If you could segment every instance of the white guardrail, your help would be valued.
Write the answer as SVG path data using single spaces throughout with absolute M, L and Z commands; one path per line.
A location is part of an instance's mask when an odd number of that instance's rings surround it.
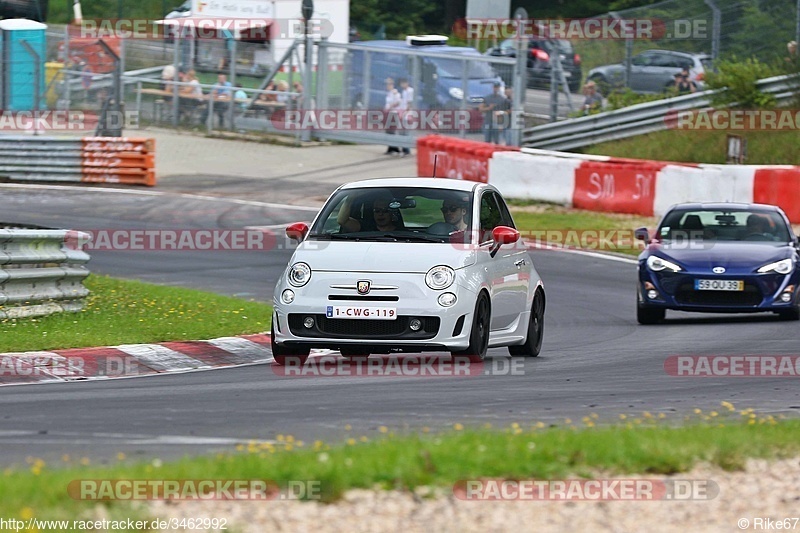
M 676 112 L 709 108 L 711 104 L 711 96 L 722 90 L 718 89 L 689 94 L 636 105 L 612 111 L 560 121 L 523 130 L 522 145 L 526 147 L 556 150 L 569 150 L 598 143 L 622 139 L 668 129 L 670 125 L 669 117 L 677 118 Z M 777 76 L 758 81 L 757 86 L 762 92 L 773 95 L 780 104 L 791 101 L 800 86 L 796 76 Z
M 91 258 L 82 248 L 91 239 L 88 234 L 66 230 L 44 230 L 0 229 L 0 319 L 43 316 L 66 311 L 71 312 L 80 311 L 85 305 L 84 298 L 90 293 L 83 283 L 89 272 L 85 265 Z

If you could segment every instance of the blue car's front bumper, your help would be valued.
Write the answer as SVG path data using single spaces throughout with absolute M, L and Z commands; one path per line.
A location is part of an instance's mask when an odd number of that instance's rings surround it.
M 798 282 L 800 282 L 800 272 L 796 271 L 789 274 L 741 272 L 731 271 L 721 274 L 687 271 L 673 272 L 669 270 L 653 272 L 640 261 L 637 294 L 639 305 L 646 307 L 702 312 L 726 312 L 737 313 L 778 311 L 787 310 L 798 304 Z M 700 290 L 695 289 L 695 280 L 740 280 L 744 282 L 744 291 Z M 784 302 L 781 298 L 784 293 L 790 294 L 789 302 Z M 654 289 L 658 294 L 654 299 L 647 293 Z

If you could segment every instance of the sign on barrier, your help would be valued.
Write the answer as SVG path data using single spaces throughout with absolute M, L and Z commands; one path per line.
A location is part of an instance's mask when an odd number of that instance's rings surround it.
M 645 162 L 641 164 L 613 164 L 587 161 L 575 170 L 575 186 L 573 196 L 573 206 L 581 209 L 646 215 L 652 217 L 654 203 L 657 172 L 667 164 L 656 165 Z

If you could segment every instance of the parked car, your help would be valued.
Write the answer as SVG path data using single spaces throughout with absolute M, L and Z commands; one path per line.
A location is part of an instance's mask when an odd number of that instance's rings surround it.
M 575 51 L 569 40 L 551 40 L 536 38 L 528 40 L 527 73 L 527 84 L 529 88 L 540 87 L 549 87 L 551 78 L 551 57 L 554 52 L 554 42 L 557 47 L 561 64 L 571 92 L 576 92 L 581 88 L 582 77 L 581 58 Z M 516 57 L 517 43 L 516 39 L 511 38 L 503 41 L 496 47 L 490 48 L 485 54 L 498 57 Z M 506 69 L 501 73 L 506 84 L 512 84 L 512 69 Z
M 771 205 L 726 203 L 710 204 L 692 203 L 673 206 L 663 217 L 654 236 L 650 237 L 645 228 L 636 229 L 636 236 L 648 245 L 639 257 L 637 292 L 637 318 L 640 324 L 652 324 L 664 319 L 667 309 L 702 312 L 733 313 L 773 312 L 788 320 L 800 320 L 798 241 L 785 214 L 780 208 Z
M 674 75 L 685 68 L 689 68 L 690 80 L 697 84 L 698 89 L 703 89 L 704 85 L 705 72 L 711 68 L 712 56 L 701 53 L 689 53 L 661 50 L 648 50 L 633 57 L 631 61 L 629 88 L 633 91 L 639 93 L 660 93 L 672 87 L 674 83 Z M 606 97 L 613 89 L 624 87 L 626 66 L 622 63 L 597 67 L 589 72 L 587 78 L 597 84 L 600 93 Z
M 544 287 L 501 194 L 489 184 L 457 180 L 425 178 L 392 178 L 361 181 L 343 185 L 332 194 L 310 227 L 303 222 L 289 225 L 286 235 L 300 242 L 275 290 L 272 326 L 272 352 L 277 364 L 285 364 L 288 357 L 307 358 L 312 347 L 339 350 L 343 356 L 364 358 L 373 353 L 443 351 L 479 360 L 484 358 L 489 347 L 507 346 L 511 355 L 536 357 L 542 346 L 545 306 Z
M 414 87 L 418 109 L 458 109 L 466 97 L 469 108 L 475 108 L 482 102 L 484 97 L 492 92 L 494 83 L 503 81 L 487 62 L 470 61 L 470 57 L 482 57 L 475 48 L 450 46 L 446 44 L 447 37 L 434 36 L 408 37 L 405 41 L 393 40 L 371 41 L 354 43 L 348 58 L 347 89 L 352 106 L 356 108 L 383 109 L 386 95 L 385 78 L 392 77 L 396 83 L 399 78 L 406 78 L 413 83 L 415 71 L 415 56 L 398 52 L 415 50 L 423 53 L 418 69 L 420 86 Z M 369 88 L 364 88 L 365 50 L 379 48 L 369 53 Z M 467 91 L 464 95 L 462 76 L 465 63 L 467 67 Z M 425 52 L 447 54 L 450 58 L 424 57 Z

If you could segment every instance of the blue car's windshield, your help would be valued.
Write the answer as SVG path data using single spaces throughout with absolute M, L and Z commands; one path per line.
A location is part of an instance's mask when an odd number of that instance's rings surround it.
M 470 56 L 466 55 L 461 55 L 459 59 L 449 59 L 433 58 L 429 59 L 438 69 L 438 73 L 440 77 L 451 78 L 461 78 L 466 64 L 468 79 L 494 79 L 497 75 L 488 63 L 470 60 Z
M 749 242 L 790 242 L 790 233 L 786 223 L 779 213 L 772 211 L 748 210 L 675 210 L 666 216 L 658 231 L 658 239 L 663 241 L 678 240 L 707 240 Z

